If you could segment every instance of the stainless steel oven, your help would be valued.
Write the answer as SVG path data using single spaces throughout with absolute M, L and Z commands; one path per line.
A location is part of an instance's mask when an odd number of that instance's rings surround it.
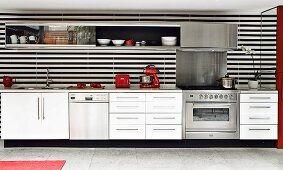
M 200 91 L 187 91 L 185 95 L 186 96 L 185 123 L 185 131 L 187 139 L 235 139 L 239 138 L 239 132 L 238 134 L 239 125 L 238 121 L 239 117 L 238 110 L 238 96 L 237 92 L 233 91 L 221 91 L 205 90 Z

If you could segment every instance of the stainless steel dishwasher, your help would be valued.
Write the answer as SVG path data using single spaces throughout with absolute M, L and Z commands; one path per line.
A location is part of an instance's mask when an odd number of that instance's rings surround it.
M 108 124 L 109 120 L 108 119 L 109 115 L 108 110 L 108 93 L 70 93 L 69 96 L 70 121 L 70 140 L 98 140 L 109 139 L 108 130 Z

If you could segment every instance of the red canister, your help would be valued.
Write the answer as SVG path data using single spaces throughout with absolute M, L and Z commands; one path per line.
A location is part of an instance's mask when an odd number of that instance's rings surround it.
M 3 83 L 4 87 L 10 88 L 10 86 L 11 88 L 13 84 L 13 80 L 16 80 L 9 76 L 3 76 Z

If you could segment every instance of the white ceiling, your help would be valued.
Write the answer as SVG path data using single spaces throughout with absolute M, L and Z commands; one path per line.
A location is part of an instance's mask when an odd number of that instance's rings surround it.
M 240 12 L 253 13 L 262 11 L 279 5 L 283 5 L 283 0 L 0 0 L 0 12 L 3 11 L 42 11 L 53 10 L 51 11 L 68 10 L 84 11 L 99 10 L 142 10 L 140 11 L 149 10 L 157 10 L 190 11 L 223 12 Z

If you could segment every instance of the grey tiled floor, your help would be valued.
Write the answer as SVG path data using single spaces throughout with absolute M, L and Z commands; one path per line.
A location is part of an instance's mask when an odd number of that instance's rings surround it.
M 252 170 L 283 170 L 283 150 L 271 149 L 257 149 L 235 148 L 220 148 L 178 149 L 159 149 L 137 148 L 124 149 L 120 148 L 92 148 L 88 149 L 68 148 L 7 148 L 5 149 L 0 149 L 0 160 L 66 160 L 66 163 L 63 169 L 66 170 L 146 170 L 150 169 L 155 170 L 195 170 L 201 170 L 205 169 L 210 170 L 237 170 L 241 169 Z

